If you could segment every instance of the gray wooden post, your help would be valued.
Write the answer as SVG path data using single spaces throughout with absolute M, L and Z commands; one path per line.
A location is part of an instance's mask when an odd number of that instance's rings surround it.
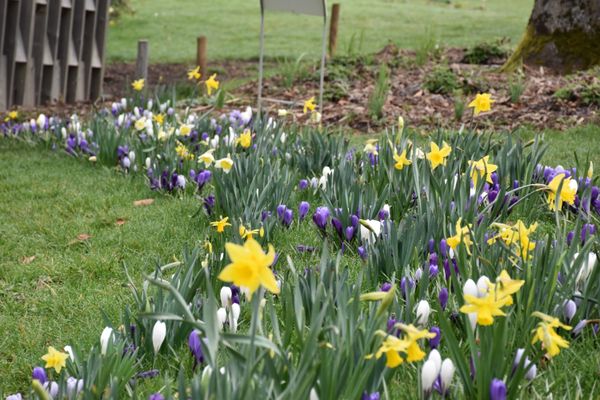
M 7 4 L 7 0 L 0 0 L 0 68 L 0 111 L 8 108 L 7 78 L 7 58 L 4 53 L 4 33 L 6 24 Z
M 147 81 L 148 71 L 148 55 L 149 57 L 148 40 L 140 40 L 138 43 L 138 47 L 136 67 L 136 75 L 135 79 L 143 79 Z

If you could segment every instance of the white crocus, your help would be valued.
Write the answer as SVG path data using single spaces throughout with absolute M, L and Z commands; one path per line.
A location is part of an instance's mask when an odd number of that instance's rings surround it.
M 442 361 L 441 355 L 437 349 L 432 349 L 429 354 L 428 356 L 428 360 L 430 360 L 434 362 L 436 366 L 436 375 L 439 375 L 440 371 L 441 371 Z
M 219 329 L 222 330 L 224 326 L 227 321 L 227 312 L 225 308 L 219 308 L 217 311 L 217 320 L 219 324 Z
M 159 351 L 166 337 L 166 324 L 161 321 L 157 321 L 154 325 L 152 332 L 152 341 L 155 354 Z
M 483 297 L 487 294 L 488 290 L 489 287 L 491 283 L 488 277 L 484 275 L 478 279 L 477 284 L 478 293 L 478 297 Z
M 424 326 L 427 325 L 428 320 L 431 310 L 429 303 L 425 300 L 421 300 L 417 305 L 416 310 L 416 316 L 417 322 L 420 326 Z
M 377 220 L 360 220 L 360 230 L 361 238 L 370 244 L 374 243 L 381 233 L 382 225 L 381 221 Z
M 421 373 L 421 378 L 422 390 L 426 393 L 430 393 L 434 383 L 438 376 L 437 369 L 434 361 L 428 359 L 423 365 Z
M 238 332 L 237 331 L 238 322 L 241 310 L 239 304 L 235 303 L 234 302 L 231 306 L 231 312 L 230 310 L 231 320 L 231 331 L 234 333 Z
M 595 267 L 597 263 L 597 255 L 593 252 L 589 252 L 587 257 L 583 259 L 583 262 L 580 268 L 576 278 L 576 284 L 580 289 L 584 286 Z M 580 253 L 575 253 L 573 261 L 571 265 L 573 266 L 576 260 Z
M 227 286 L 223 286 L 220 291 L 220 295 L 221 303 L 223 308 L 226 308 L 231 305 L 232 293 L 232 292 L 231 288 Z
M 465 283 L 463 287 L 463 295 L 468 295 L 476 297 L 478 297 L 479 292 L 477 284 L 471 279 L 468 279 Z
M 455 372 L 455 367 L 451 359 L 447 358 L 442 361 L 440 376 L 442 393 L 446 392 L 450 386 Z
M 72 347 L 70 345 L 66 345 L 65 347 L 64 345 L 64 350 L 68 355 L 69 353 L 69 358 L 73 361 L 75 361 L 75 356 Z
M 101 349 L 101 355 L 106 355 L 109 343 L 113 334 L 113 329 L 109 327 L 105 327 L 103 331 L 102 332 L 100 339 Z

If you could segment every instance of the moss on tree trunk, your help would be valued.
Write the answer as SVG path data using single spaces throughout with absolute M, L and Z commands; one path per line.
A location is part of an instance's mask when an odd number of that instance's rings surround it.
M 529 65 L 541 65 L 562 73 L 567 73 L 600 64 L 600 0 L 536 0 L 533 11 L 523 38 L 513 54 L 501 69 L 507 72 L 515 70 L 523 63 Z

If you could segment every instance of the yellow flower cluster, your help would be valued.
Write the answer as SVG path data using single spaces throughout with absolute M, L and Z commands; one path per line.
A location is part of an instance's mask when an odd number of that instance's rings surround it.
M 495 226 L 499 229 L 499 234 L 489 239 L 488 240 L 488 244 L 493 244 L 498 239 L 502 240 L 507 246 L 513 246 L 516 248 L 517 252 L 522 258 L 526 259 L 530 256 L 530 252 L 534 250 L 536 245 L 530 238 L 530 235 L 537 229 L 538 225 L 537 223 L 533 223 L 528 227 L 519 219 L 515 225 L 509 225 L 497 223 L 493 224 Z
M 437 335 L 426 330 L 428 329 L 420 330 L 411 324 L 409 325 L 399 323 L 394 325 L 394 328 L 402 330 L 404 334 L 402 338 L 390 335 L 383 331 L 377 331 L 377 333 L 385 338 L 380 347 L 375 354 L 367 355 L 367 359 L 374 357 L 378 360 L 384 353 L 386 356 L 386 366 L 389 368 L 395 368 L 405 361 L 412 362 L 422 360 L 426 355 L 420 347 L 418 341 L 422 339 L 429 339 L 433 338 Z

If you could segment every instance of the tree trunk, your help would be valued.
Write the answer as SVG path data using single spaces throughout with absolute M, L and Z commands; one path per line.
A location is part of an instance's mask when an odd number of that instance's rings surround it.
M 514 53 L 501 69 L 505 71 L 513 71 L 522 63 L 529 65 L 540 65 L 562 73 L 567 73 L 577 70 L 586 69 L 594 65 L 600 64 L 600 0 L 535 0 L 535 4 L 524 35 L 520 43 Z

